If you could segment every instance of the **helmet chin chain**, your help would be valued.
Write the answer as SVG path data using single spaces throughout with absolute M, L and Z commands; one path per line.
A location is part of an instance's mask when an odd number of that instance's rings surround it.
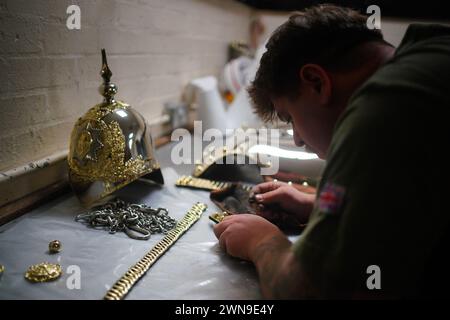
M 152 234 L 160 233 L 167 234 L 176 224 L 176 220 L 172 218 L 168 215 L 168 210 L 164 208 L 153 208 L 144 204 L 133 204 L 127 203 L 119 199 L 109 202 L 104 205 L 93 208 L 90 212 L 77 215 L 75 221 L 81 221 L 90 226 L 96 228 L 101 228 L 108 231 L 112 234 L 123 231 L 131 238 L 138 240 L 148 240 Z

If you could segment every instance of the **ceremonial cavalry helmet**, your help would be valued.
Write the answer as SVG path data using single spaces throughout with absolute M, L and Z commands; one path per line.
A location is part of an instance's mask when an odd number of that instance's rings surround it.
M 131 182 L 141 177 L 163 184 L 164 182 L 160 167 L 155 157 L 150 129 L 142 115 L 125 103 L 114 99 L 117 88 L 110 80 L 112 73 L 108 67 L 105 50 L 102 49 L 102 64 L 101 75 L 105 83 L 99 89 L 104 98 L 103 102 L 94 106 L 78 119 L 72 131 L 68 158 L 69 172 L 69 181 L 73 190 L 84 206 L 90 206 Z

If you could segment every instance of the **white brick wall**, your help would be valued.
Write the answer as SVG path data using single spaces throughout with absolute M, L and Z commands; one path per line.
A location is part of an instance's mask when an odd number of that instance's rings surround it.
M 180 99 L 183 87 L 193 78 L 218 73 L 226 60 L 227 44 L 234 40 L 247 40 L 248 25 L 252 11 L 248 8 L 231 0 L 0 0 L 0 170 L 16 167 L 44 157 L 67 148 L 71 128 L 75 120 L 91 106 L 101 101 L 101 97 L 98 93 L 100 61 L 100 49 L 106 47 L 113 75 L 113 81 L 119 88 L 118 98 L 131 104 L 149 120 L 160 115 L 165 101 Z M 66 25 L 66 9 L 72 3 L 81 7 L 81 30 L 67 30 Z

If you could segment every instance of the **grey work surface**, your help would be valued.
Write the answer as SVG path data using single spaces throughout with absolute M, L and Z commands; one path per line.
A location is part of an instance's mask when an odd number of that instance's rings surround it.
M 5 271 L 0 281 L 0 299 L 102 299 L 109 288 L 134 264 L 161 239 L 162 235 L 154 235 L 147 241 L 133 240 L 122 233 L 110 234 L 106 231 L 93 229 L 73 220 L 77 214 L 85 211 L 73 194 L 67 194 L 48 203 L 5 225 L 0 227 L 0 264 L 5 265 Z M 191 174 L 193 166 L 187 165 L 171 167 L 170 154 L 173 143 L 159 149 L 156 154 L 163 168 L 165 185 L 159 188 L 142 181 L 136 181 L 120 191 L 119 195 L 122 199 L 135 203 L 143 203 L 156 207 L 166 207 L 173 218 L 180 219 L 195 202 L 202 202 L 208 205 L 208 209 L 197 223 L 180 238 L 149 270 L 130 292 L 125 299 L 261 299 L 256 271 L 252 264 L 227 256 L 220 248 L 212 229 L 213 223 L 208 219 L 208 215 L 219 210 L 210 200 L 208 192 L 174 187 L 175 180 L 182 174 Z M 30 283 L 23 276 L 29 265 L 45 261 L 58 263 L 62 266 L 63 274 L 57 281 L 45 283 Z M 79 266 L 81 273 L 81 288 L 69 290 L 66 283 L 70 276 L 66 271 L 70 265 Z M 56 239 L 61 240 L 63 248 L 61 253 L 52 255 L 48 254 L 48 242 Z

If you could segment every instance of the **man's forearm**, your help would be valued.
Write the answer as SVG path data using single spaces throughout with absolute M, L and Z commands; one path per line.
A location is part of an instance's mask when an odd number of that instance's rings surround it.
M 292 244 L 282 233 L 275 236 L 260 244 L 255 250 L 253 257 L 253 261 L 258 271 L 261 289 L 264 297 L 271 299 L 291 299 L 313 297 L 313 292 L 307 282 L 307 280 L 301 270 L 300 263 L 293 253 L 291 248 Z

